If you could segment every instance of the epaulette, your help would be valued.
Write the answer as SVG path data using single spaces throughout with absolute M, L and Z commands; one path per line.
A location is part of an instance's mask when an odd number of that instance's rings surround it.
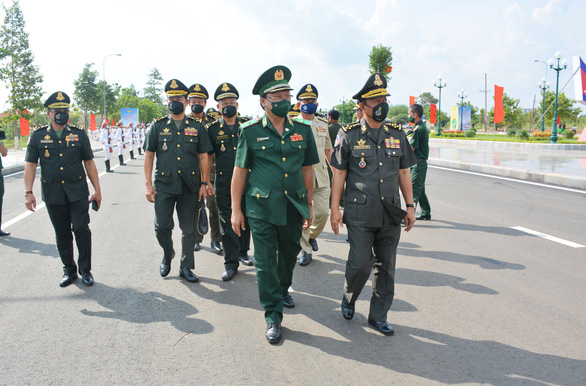
M 360 122 L 358 121 L 353 123 L 347 125 L 347 126 L 341 128 L 345 131 L 346 132 L 347 132 L 353 129 L 359 128 L 360 126 Z
M 303 119 L 304 118 L 296 117 L 291 120 L 298 123 L 304 124 L 308 126 L 311 126 L 311 122 Z
M 163 120 L 168 118 L 168 116 L 164 115 L 166 116 L 162 116 L 154 119 L 154 123 L 157 123 Z
M 400 124 L 388 122 L 385 122 L 386 127 L 390 129 L 395 129 L 399 131 L 402 131 L 402 126 Z
M 73 125 L 69 125 L 67 126 L 71 129 L 74 129 L 83 130 L 83 128 L 81 128 L 78 126 Z
M 191 116 L 186 116 L 187 119 L 190 119 L 196 122 L 201 123 L 202 123 L 202 120 L 198 118 Z
M 239 124 L 242 124 L 250 120 L 249 118 L 243 117 L 238 117 L 238 120 Z
M 204 128 L 207 129 L 213 125 L 217 122 L 219 121 L 219 117 L 218 119 L 211 120 L 204 124 Z
M 327 124 L 329 124 L 328 120 L 320 116 L 315 117 L 317 118 L 317 120 L 321 121 Z
M 41 125 L 43 126 L 39 126 L 33 129 L 33 131 L 39 131 L 37 130 L 47 129 L 48 127 L 48 125 Z
M 244 123 L 240 126 L 240 129 L 243 129 L 247 127 L 257 123 L 260 122 L 261 119 L 259 118 L 254 118 L 256 119 L 252 119 Z

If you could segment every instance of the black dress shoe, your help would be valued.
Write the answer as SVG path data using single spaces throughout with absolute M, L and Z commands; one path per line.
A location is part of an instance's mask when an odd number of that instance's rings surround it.
M 64 287 L 68 286 L 74 282 L 78 277 L 77 273 L 74 273 L 70 274 L 64 274 L 59 284 L 61 286 L 59 287 Z
M 214 252 L 215 252 L 219 255 L 223 255 L 223 248 L 221 244 L 221 242 L 213 241 L 211 241 L 211 247 Z
M 431 216 L 429 215 L 425 216 L 422 216 L 416 217 L 416 220 L 431 220 Z
M 234 278 L 234 276 L 238 273 L 237 269 L 227 269 L 222 275 L 222 280 L 225 281 L 229 281 Z
M 186 279 L 189 282 L 195 283 L 199 281 L 199 279 L 190 269 L 185 267 L 181 267 L 180 270 L 179 276 Z
M 265 335 L 265 336 L 269 343 L 274 344 L 279 342 L 281 338 L 280 325 L 275 323 L 271 323 L 267 325 L 267 329 Z
M 253 266 L 253 260 L 247 255 L 240 255 L 239 257 L 239 261 L 244 265 L 249 266 Z
M 350 320 L 353 318 L 355 310 L 355 306 L 350 304 L 344 299 L 343 300 L 341 306 L 342 314 L 345 319 Z
M 166 277 L 169 273 L 171 269 L 171 260 L 166 260 L 163 256 L 163 259 L 160 266 L 160 274 L 162 277 Z M 174 257 L 174 252 L 173 255 Z
M 86 272 L 82 274 L 82 283 L 87 286 L 91 286 L 94 284 L 94 280 L 93 276 L 90 272 Z
M 309 242 L 309 243 L 313 251 L 317 251 L 319 250 L 318 245 L 316 239 L 311 239 L 310 237 Z
M 6 236 L 10 235 L 10 232 L 7 232 L 0 230 L 0 236 Z
M 295 304 L 291 295 L 287 292 L 283 297 L 283 306 L 286 308 L 294 308 L 295 306 Z
M 309 254 L 304 251 L 302 251 L 302 254 L 300 258 L 299 257 L 299 262 L 301 266 L 306 266 L 311 263 L 312 258 L 312 254 Z
M 392 336 L 394 333 L 394 331 L 391 325 L 385 321 L 379 322 L 380 321 L 375 321 L 369 318 L 368 320 L 368 324 L 372 326 L 381 333 L 388 336 Z
M 196 241 L 194 247 L 194 251 L 200 251 L 201 247 L 200 248 L 200 243 Z

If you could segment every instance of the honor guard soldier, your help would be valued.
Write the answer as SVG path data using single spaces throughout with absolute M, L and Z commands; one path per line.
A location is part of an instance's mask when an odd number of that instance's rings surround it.
M 137 130 L 138 146 L 138 151 L 139 155 L 142 155 L 142 148 L 144 144 L 145 136 L 145 132 L 144 123 L 140 123 Z
M 327 222 L 329 214 L 330 185 L 329 164 L 333 149 L 328 130 L 328 121 L 318 115 L 316 117 L 318 92 L 317 88 L 312 84 L 305 84 L 297 94 L 298 106 L 301 118 L 310 122 L 319 156 L 319 162 L 313 165 L 314 182 L 313 186 L 313 218 L 312 223 L 309 229 L 303 230 L 300 242 L 302 250 L 302 254 L 299 260 L 300 266 L 306 266 L 312 261 L 312 251 L 318 251 L 318 245 L 316 240 L 323 230 Z
M 220 229 L 222 237 L 225 271 L 222 276 L 223 281 L 230 281 L 238 272 L 239 261 L 246 266 L 252 266 L 253 262 L 248 256 L 250 241 L 250 231 L 245 217 L 245 228 L 239 237 L 232 229 L 231 218 L 231 184 L 239 134 L 239 128 L 247 119 L 237 117 L 238 101 L 239 93 L 231 83 L 223 83 L 215 91 L 214 98 L 218 103 L 218 107 L 221 117 L 207 128 L 216 162 L 215 183 L 214 187 L 220 219 Z M 241 205 L 243 212 L 245 211 L 245 206 Z
M 157 239 L 164 252 L 160 268 L 160 275 L 165 278 L 171 270 L 171 262 L 175 255 L 172 238 L 173 220 L 173 213 L 175 206 L 182 234 L 182 243 L 181 262 L 179 274 L 189 282 L 196 282 L 200 279 L 191 271 L 194 267 L 194 246 L 196 239 L 196 222 L 197 204 L 200 199 L 206 196 L 208 190 L 211 195 L 214 189 L 208 184 L 209 168 L 207 153 L 212 150 L 207 134 L 200 120 L 185 116 L 185 109 L 188 104 L 187 98 L 188 88 L 177 79 L 172 79 L 164 86 L 170 115 L 155 119 L 146 137 L 144 168 L 146 183 L 145 195 L 148 201 L 154 203 L 155 215 L 155 231 Z M 154 187 L 152 181 L 153 167 L 155 155 L 157 159 L 155 171 Z
M 384 335 L 393 335 L 393 329 L 387 321 L 387 313 L 393 301 L 396 254 L 400 236 L 401 220 L 405 220 L 407 232 L 411 229 L 415 221 L 411 182 L 409 167 L 417 161 L 400 125 L 384 121 L 388 112 L 386 80 L 382 74 L 372 74 L 363 88 L 354 96 L 364 114 L 364 118 L 347 126 L 338 133 L 331 162 L 334 172 L 331 206 L 331 225 L 336 236 L 343 221 L 347 225 L 350 245 L 345 275 L 345 283 L 341 308 L 343 317 L 348 320 L 353 318 L 356 301 L 369 277 L 374 266 L 374 271 L 368 323 Z M 344 217 L 340 213 L 339 204 L 345 182 Z M 407 204 L 407 213 L 400 208 L 399 187 Z
M 100 136 L 100 142 L 102 143 L 103 147 L 105 160 L 106 172 L 114 172 L 111 168 L 110 161 L 113 151 L 113 144 L 114 136 L 111 132 L 110 128 L 106 120 L 102 124 Z
M 128 137 L 127 135 L 130 151 L 130 158 L 132 159 L 136 159 L 135 155 L 135 151 L 138 144 L 138 139 L 136 135 L 136 131 L 133 123 L 131 121 L 129 124 L 128 133 Z
M 207 89 L 203 85 L 196 83 L 189 88 L 188 98 L 191 111 L 190 116 L 200 119 L 205 128 L 218 119 L 217 114 L 203 113 L 209 97 Z M 211 240 L 211 247 L 214 252 L 220 255 L 224 254 L 221 242 L 221 234 L 220 230 L 218 209 L 215 195 L 210 195 L 205 199 L 209 215 L 209 224 Z M 215 175 L 215 159 L 213 155 L 210 161 L 210 182 L 213 186 Z M 203 236 L 197 232 L 197 237 L 194 251 L 200 251 L 200 245 L 203 240 Z M 198 210 L 197 216 L 200 215 Z M 196 221 L 199 219 L 196 216 Z
M 123 123 L 120 119 L 117 124 L 117 129 L 115 133 L 115 139 L 118 145 L 118 151 L 119 165 L 121 166 L 125 166 L 124 159 L 124 154 L 125 144 Z
M 70 97 L 63 92 L 54 92 L 43 105 L 48 109 L 47 115 L 50 121 L 50 125 L 39 127 L 30 135 L 25 158 L 24 180 L 25 190 L 25 205 L 27 209 L 34 212 L 36 207 L 36 199 L 33 193 L 33 187 L 37 164 L 40 158 L 42 197 L 56 234 L 56 243 L 63 265 L 64 274 L 60 282 L 61 287 L 68 286 L 78 278 L 77 272 L 78 268 L 84 284 L 90 287 L 95 282 L 91 273 L 91 238 L 89 208 L 89 203 L 95 202 L 98 210 L 101 204 L 101 192 L 98 174 L 88 136 L 84 130 L 67 124 L 69 117 Z M 86 172 L 95 191 L 88 203 L 89 190 L 86 178 Z M 78 267 L 74 261 L 73 236 L 74 234 L 78 252 Z
M 135 159 L 133 149 L 133 124 L 134 123 L 130 122 L 128 127 L 124 128 L 123 133 L 124 143 L 128 148 L 129 149 L 130 159 Z
M 287 117 L 291 104 L 290 70 L 284 66 L 275 66 L 264 72 L 257 81 L 253 89 L 253 95 L 259 95 L 261 107 L 266 111 L 264 117 L 241 124 L 231 188 L 232 204 L 232 226 L 235 233 L 240 236 L 246 227 L 241 202 L 244 193 L 246 212 L 254 244 L 254 256 L 260 301 L 264 309 L 267 328 L 265 335 L 270 344 L 278 342 L 281 337 L 280 326 L 283 316 L 283 307 L 295 307 L 288 290 L 291 284 L 297 255 L 301 248 L 299 241 L 302 229 L 311 226 L 312 210 L 308 203 L 312 202 L 313 182 L 313 165 L 320 161 L 309 123 L 302 120 L 296 121 Z

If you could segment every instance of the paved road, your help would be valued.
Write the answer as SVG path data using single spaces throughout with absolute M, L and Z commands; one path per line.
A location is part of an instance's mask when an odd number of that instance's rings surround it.
M 283 342 L 273 347 L 264 340 L 265 325 L 259 301 L 253 268 L 243 267 L 233 282 L 221 282 L 222 259 L 207 248 L 196 254 L 196 271 L 202 282 L 192 285 L 178 278 L 176 261 L 168 278 L 162 279 L 157 272 L 162 253 L 153 235 L 153 207 L 143 197 L 142 157 L 101 177 L 104 200 L 102 210 L 92 215 L 95 286 L 88 288 L 79 283 L 64 289 L 57 286 L 62 272 L 53 233 L 45 208 L 8 226 L 12 236 L 0 239 L 0 343 L 0 384 L 139 384 L 422 384 L 447 383 L 532 384 L 540 383 L 586 385 L 586 282 L 586 248 L 563 244 L 563 240 L 584 246 L 585 193 L 430 167 L 428 185 L 433 221 L 419 221 L 413 231 L 404 234 L 399 249 L 396 298 L 388 318 L 397 331 L 394 337 L 385 337 L 366 326 L 370 281 L 358 301 L 356 318 L 349 322 L 341 317 L 339 306 L 348 247 L 344 235 L 334 236 L 328 225 L 319 240 L 320 250 L 309 267 L 296 267 L 292 289 L 297 308 L 285 311 Z M 8 222 L 24 212 L 22 174 L 6 176 L 5 217 Z M 521 227 L 560 238 L 554 241 L 511 228 Z M 100 152 L 95 163 L 104 171 Z M 40 199 L 38 179 L 34 189 Z M 179 233 L 173 235 L 179 248 Z

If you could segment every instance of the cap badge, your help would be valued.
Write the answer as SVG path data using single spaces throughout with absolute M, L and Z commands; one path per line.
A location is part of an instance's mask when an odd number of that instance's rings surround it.
M 278 70 L 275 72 L 274 79 L 277 81 L 283 80 L 284 78 L 284 74 L 282 70 Z
M 194 88 L 194 91 L 201 91 L 201 89 L 199 85 L 200 84 L 196 84 Z
M 377 86 L 382 86 L 383 84 L 383 83 L 381 79 L 379 74 L 376 74 L 375 77 L 374 84 Z
M 58 94 L 56 98 L 58 101 L 62 101 L 65 100 L 65 99 L 62 93 L 60 92 L 58 92 Z
M 225 91 L 229 91 L 229 88 L 225 82 L 222 87 L 222 91 L 227 92 Z
M 170 88 L 174 89 L 178 88 L 178 86 L 176 82 L 176 80 L 172 80 L 170 87 Z
M 308 85 L 306 89 L 306 92 L 313 92 L 313 90 L 311 86 L 312 85 Z

